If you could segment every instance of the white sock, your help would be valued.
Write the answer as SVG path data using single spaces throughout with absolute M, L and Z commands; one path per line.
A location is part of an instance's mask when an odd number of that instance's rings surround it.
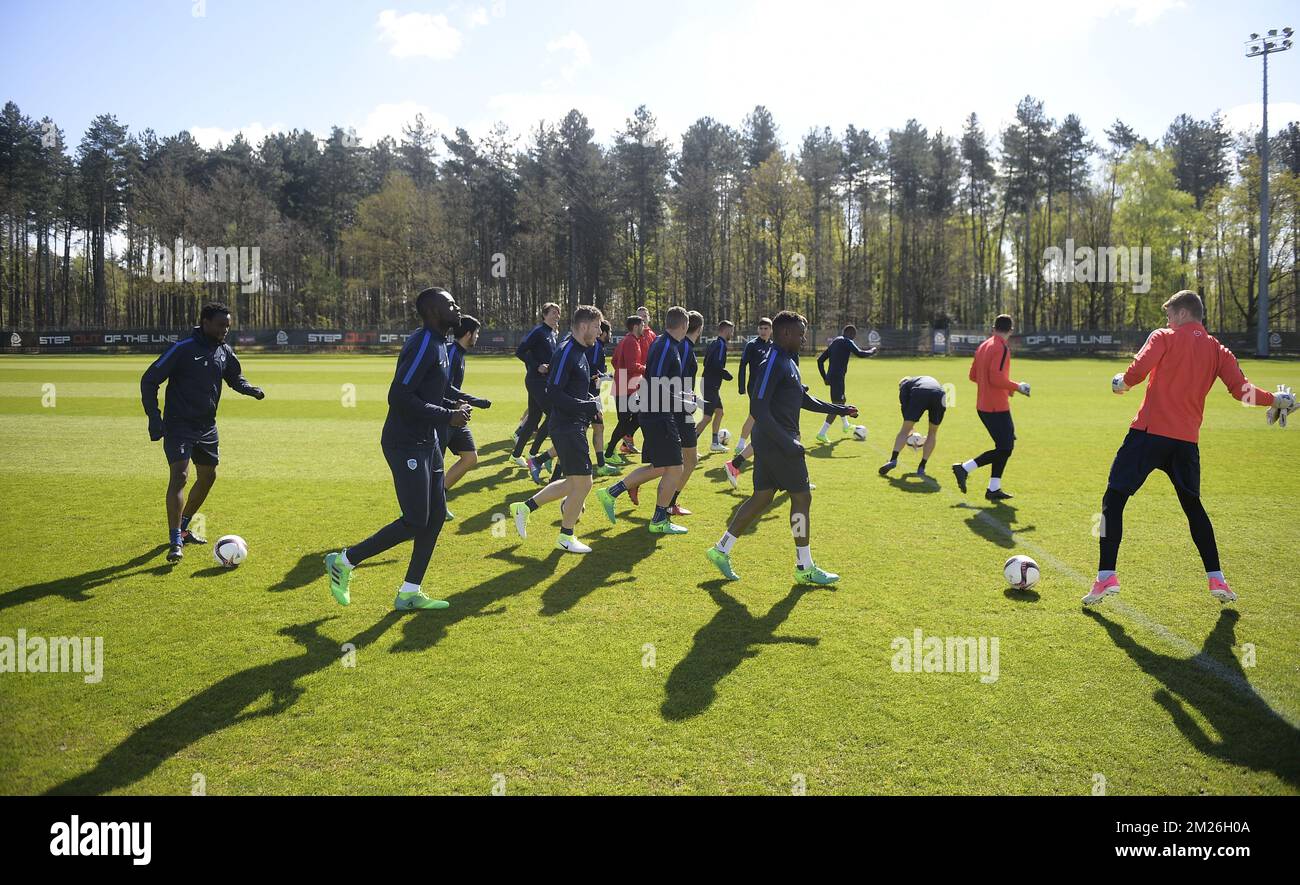
M 841 417 L 843 428 L 848 429 L 850 425 L 848 415 L 842 415 Z
M 974 471 L 978 466 L 973 459 L 967 461 L 962 464 L 963 469 L 969 473 Z
M 742 437 L 738 441 L 738 448 L 743 451 L 747 444 L 746 438 Z
M 989 479 L 988 490 L 991 491 L 996 491 L 1000 490 L 1001 484 L 1001 477 L 993 477 Z
M 1103 581 L 1117 573 L 1113 570 L 1099 570 L 1097 574 L 1097 581 Z
M 796 546 L 797 566 L 802 569 L 809 569 L 813 567 L 813 560 L 809 546 Z
M 729 532 L 725 532 L 721 539 L 716 546 L 718 550 L 728 555 L 738 538 Z
M 341 552 L 340 557 L 344 566 L 348 568 L 352 568 L 354 567 L 347 557 L 347 551 L 345 550 Z
M 823 434 L 827 433 L 832 425 L 833 418 L 828 418 L 824 423 L 821 429 L 820 433 Z
M 410 583 L 404 581 L 399 589 L 399 593 L 414 593 L 420 591 L 420 585 Z

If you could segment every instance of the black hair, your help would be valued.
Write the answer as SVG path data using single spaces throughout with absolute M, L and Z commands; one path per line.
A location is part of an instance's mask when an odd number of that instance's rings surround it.
M 455 338 L 461 338 L 479 330 L 481 326 L 480 322 L 475 317 L 468 315 L 462 315 L 460 322 L 455 332 Z
M 206 304 L 202 307 L 200 317 L 202 321 L 206 321 L 214 317 L 230 313 L 229 309 L 224 303 L 218 302 L 211 302 Z

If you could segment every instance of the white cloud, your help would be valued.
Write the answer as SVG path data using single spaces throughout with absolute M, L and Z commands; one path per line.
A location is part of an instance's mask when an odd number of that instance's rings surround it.
M 1249 132 L 1258 132 L 1262 124 L 1262 102 L 1254 102 L 1235 106 L 1224 111 L 1223 116 L 1229 129 L 1234 133 Z M 1274 135 L 1289 123 L 1295 121 L 1300 121 L 1300 103 L 1269 101 L 1269 128 Z
M 477 6 L 466 12 L 464 16 L 465 26 L 469 29 L 486 26 L 489 24 L 489 12 L 487 8 L 482 6 Z
M 259 122 L 254 122 L 247 125 L 231 129 L 225 129 L 218 127 L 190 127 L 188 131 L 195 140 L 205 149 L 215 148 L 218 144 L 229 146 L 237 134 L 242 133 L 246 141 L 255 149 L 259 146 L 264 137 L 275 132 L 286 131 L 286 127 L 280 123 L 274 123 L 269 126 L 265 126 Z
M 375 26 L 380 32 L 380 41 L 389 43 L 389 53 L 397 58 L 426 57 L 439 60 L 451 59 L 460 51 L 463 36 L 442 14 L 412 13 L 400 14 L 393 10 L 385 10 L 380 13 Z
M 580 71 L 591 64 L 592 59 L 589 47 L 585 39 L 575 31 L 569 31 L 568 33 L 547 43 L 545 48 L 549 54 L 568 53 L 568 61 L 561 67 L 561 77 L 566 82 L 572 82 Z
M 413 122 L 417 114 L 423 114 L 427 126 L 431 127 L 441 134 L 452 134 L 452 124 L 445 115 L 432 111 L 429 106 L 410 100 L 377 105 L 367 116 L 364 122 L 355 127 L 362 146 L 373 147 L 383 136 L 391 136 L 398 144 L 403 140 L 403 127 Z

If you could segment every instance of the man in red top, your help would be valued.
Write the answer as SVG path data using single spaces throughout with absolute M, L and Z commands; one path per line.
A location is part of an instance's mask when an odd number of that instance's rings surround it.
M 626 333 L 620 340 L 614 351 L 612 362 L 614 370 L 613 394 L 615 398 L 618 420 L 609 440 L 604 456 L 607 463 L 619 466 L 626 464 L 626 459 L 614 451 L 621 440 L 624 444 L 625 450 L 630 443 L 630 435 L 637 426 L 637 414 L 627 408 L 629 398 L 639 385 L 645 370 L 645 354 L 642 345 L 645 328 L 643 319 L 638 315 L 630 315 L 625 320 Z
M 991 476 L 985 498 L 996 502 L 1014 497 L 1001 490 L 1001 480 L 1006 463 L 1014 449 L 1015 434 L 1008 398 L 1017 391 L 1030 396 L 1030 384 L 1011 380 L 1008 340 L 1013 332 L 1013 322 L 1011 316 L 1003 314 L 995 319 L 993 333 L 977 348 L 968 377 L 977 384 L 977 413 L 993 440 L 994 447 L 973 459 L 951 466 L 960 489 L 966 494 L 968 474 L 980 466 L 992 465 Z
M 1184 289 L 1164 303 L 1169 326 L 1155 330 L 1125 372 L 1112 379 L 1112 390 L 1118 395 L 1149 378 L 1144 401 L 1111 465 L 1107 490 L 1103 499 L 1098 578 L 1082 602 L 1089 606 L 1120 590 L 1115 566 L 1122 537 L 1124 506 L 1153 470 L 1164 470 L 1173 484 L 1207 574 L 1211 594 L 1224 603 L 1237 600 L 1221 572 L 1213 527 L 1199 497 L 1200 471 L 1198 440 L 1206 396 L 1217 377 L 1234 397 L 1246 404 L 1269 406 L 1268 423 L 1285 419 L 1296 407 L 1295 397 L 1284 387 L 1276 394 L 1257 388 L 1246 379 L 1232 353 L 1208 333 L 1202 324 L 1203 305 L 1197 293 Z
M 637 309 L 636 314 L 642 321 L 642 333 L 638 341 L 640 348 L 640 362 L 643 370 L 651 347 L 657 336 L 650 325 L 649 312 L 644 304 Z M 621 439 L 620 453 L 624 455 L 639 454 L 639 450 L 634 446 L 633 435 L 638 424 L 633 416 L 633 420 L 626 433 Z

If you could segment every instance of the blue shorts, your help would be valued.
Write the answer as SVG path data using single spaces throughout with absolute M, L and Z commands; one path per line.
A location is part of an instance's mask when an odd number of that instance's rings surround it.
M 195 429 L 187 426 L 165 426 L 163 441 L 163 448 L 168 464 L 184 461 L 191 461 L 197 465 L 214 466 L 219 463 L 219 452 L 217 428 L 215 424 L 208 428 Z

